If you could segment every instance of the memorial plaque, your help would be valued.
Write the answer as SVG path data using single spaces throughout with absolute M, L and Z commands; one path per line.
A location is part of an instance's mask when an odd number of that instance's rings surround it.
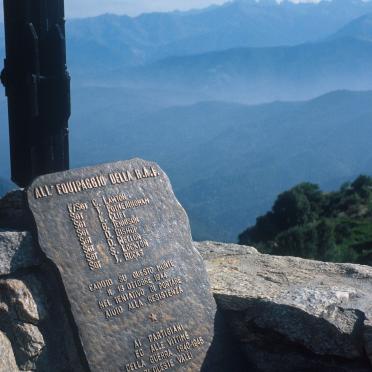
M 202 259 L 192 245 L 188 219 L 185 212 L 176 199 L 167 176 L 155 163 L 136 159 L 41 176 L 27 190 L 28 203 L 35 219 L 38 239 L 41 249 L 59 270 L 90 371 L 141 372 L 219 370 L 210 359 L 215 357 L 211 351 L 216 336 L 214 332 L 216 308 L 209 286 Z

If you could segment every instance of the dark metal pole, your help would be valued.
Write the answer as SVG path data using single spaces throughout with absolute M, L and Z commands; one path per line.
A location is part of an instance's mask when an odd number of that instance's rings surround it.
M 21 187 L 25 187 L 38 175 L 69 169 L 68 121 L 70 114 L 70 78 L 66 65 L 66 53 L 64 7 L 64 0 L 4 0 L 4 8 L 6 52 L 5 67 L 0 77 L 5 87 L 8 100 L 10 147 L 12 180 Z

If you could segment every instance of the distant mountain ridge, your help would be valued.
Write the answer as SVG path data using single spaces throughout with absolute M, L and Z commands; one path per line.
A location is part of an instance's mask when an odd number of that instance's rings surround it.
M 157 91 L 161 86 L 164 96 L 172 101 L 176 95 L 180 97 L 180 104 L 184 104 L 182 96 L 195 102 L 209 100 L 234 101 L 253 104 L 278 100 L 307 100 L 329 92 L 342 89 L 357 90 L 365 90 L 372 89 L 372 37 L 371 15 L 367 14 L 352 21 L 321 40 L 294 45 L 266 47 L 244 47 L 214 50 L 201 53 L 171 56 L 152 63 L 146 63 L 142 66 L 129 67 L 124 63 L 117 69 L 99 68 L 93 63 L 90 70 L 86 63 L 81 63 L 85 70 L 81 81 L 88 80 L 92 85 L 103 86 L 125 86 L 136 90 L 141 89 L 145 92 Z M 260 9 L 272 9 L 273 5 L 270 1 L 268 6 L 260 5 Z M 197 13 L 198 16 L 205 16 L 209 11 L 205 10 Z M 230 5 L 216 8 L 231 11 Z M 175 13 L 180 18 L 189 16 L 182 13 Z M 158 42 L 163 37 L 151 35 Z M 120 53 L 121 48 L 116 45 L 116 53 Z M 236 7 L 247 3 L 233 3 Z M 118 61 L 120 59 L 109 55 L 111 59 Z M 80 79 L 80 74 L 75 71 L 75 75 Z M 169 20 L 170 14 L 163 16 Z M 347 0 L 342 4 L 351 4 Z M 206 38 L 207 45 L 212 45 Z M 81 49 L 89 47 L 83 45 Z M 159 51 L 163 50 L 160 44 Z M 119 16 L 114 19 L 121 20 Z M 161 16 L 157 14 L 149 16 Z
M 239 233 L 247 226 L 254 223 L 255 218 L 267 210 L 278 193 L 304 181 L 315 182 L 327 189 L 338 187 L 343 182 L 351 179 L 362 173 L 371 173 L 372 151 L 370 144 L 372 125 L 372 92 L 355 92 L 339 91 L 305 102 L 279 102 L 254 106 L 223 102 L 203 102 L 193 105 L 156 109 L 146 114 L 131 116 L 114 114 L 118 110 L 114 104 L 102 125 L 103 114 L 98 116 L 95 111 L 85 114 L 83 121 L 90 124 L 79 128 L 80 121 L 72 121 L 71 128 L 77 133 L 72 137 L 71 148 L 75 166 L 138 156 L 157 161 L 168 173 L 178 196 L 189 214 L 195 238 L 234 241 Z M 97 106 L 96 111 L 103 111 Z
M 278 4 L 272 0 L 256 2 L 252 1 L 235 1 L 198 11 L 188 12 L 152 13 L 133 18 L 125 16 L 105 15 L 92 18 L 67 21 L 68 55 L 72 70 L 80 73 L 103 69 L 113 69 L 125 66 L 141 65 L 175 55 L 187 55 L 240 47 L 263 47 L 287 45 L 293 45 L 325 38 L 354 19 L 372 11 L 372 2 L 365 2 L 361 0 L 343 0 L 323 1 L 318 4 L 294 4 L 287 1 Z
M 366 14 L 354 20 L 343 27 L 340 30 L 330 37 L 330 39 L 345 38 L 347 37 L 361 40 L 372 41 L 372 13 Z
M 113 75 L 114 79 L 126 81 L 136 85 L 170 87 L 194 90 L 195 96 L 202 95 L 218 100 L 248 102 L 252 103 L 279 100 L 297 100 L 313 98 L 326 92 L 342 89 L 363 90 L 372 88 L 372 42 L 348 37 L 341 37 L 317 43 L 308 43 L 295 46 L 264 48 L 242 48 L 211 52 L 204 54 L 169 58 L 143 67 L 121 72 L 117 71 Z

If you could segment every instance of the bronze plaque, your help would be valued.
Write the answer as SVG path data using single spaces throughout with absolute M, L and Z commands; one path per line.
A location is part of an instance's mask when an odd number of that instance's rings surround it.
M 90 371 L 141 372 L 218 370 L 218 358 L 212 349 L 217 337 L 214 331 L 216 307 L 209 286 L 204 264 L 201 257 L 193 247 L 187 215 L 176 199 L 167 176 L 155 163 L 135 159 L 41 176 L 34 181 L 27 191 L 28 202 L 36 223 L 38 242 L 45 255 L 56 265 L 59 270 Z

